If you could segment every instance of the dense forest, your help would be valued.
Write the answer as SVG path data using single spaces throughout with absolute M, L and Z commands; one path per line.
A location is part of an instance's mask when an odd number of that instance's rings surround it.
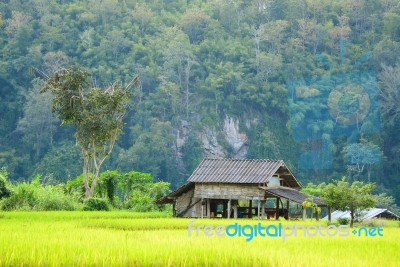
M 91 83 L 103 88 L 117 81 L 127 85 L 136 76 L 138 81 L 129 111 L 125 119 L 124 132 L 102 170 L 116 169 L 122 172 L 137 171 L 151 173 L 154 179 L 171 182 L 173 188 L 182 185 L 203 157 L 223 157 L 283 159 L 302 182 L 326 182 L 346 176 L 350 179 L 377 182 L 377 193 L 391 193 L 400 204 L 400 134 L 400 64 L 400 0 L 300 0 L 134 0 L 2 0 L 0 6 L 0 167 L 6 168 L 12 180 L 31 180 L 37 173 L 65 182 L 82 174 L 81 153 L 76 143 L 72 126 L 62 126 L 51 111 L 51 96 L 39 93 L 45 79 L 61 68 L 73 65 L 81 66 L 93 74 Z

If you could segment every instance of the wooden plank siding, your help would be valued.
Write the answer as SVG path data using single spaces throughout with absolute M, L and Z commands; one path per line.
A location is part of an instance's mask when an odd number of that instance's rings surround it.
M 214 199 L 228 199 L 226 200 L 232 199 L 241 200 L 260 199 L 264 199 L 265 191 L 259 188 L 258 184 L 237 184 L 215 183 L 195 183 L 195 189 L 194 194 L 195 198 Z

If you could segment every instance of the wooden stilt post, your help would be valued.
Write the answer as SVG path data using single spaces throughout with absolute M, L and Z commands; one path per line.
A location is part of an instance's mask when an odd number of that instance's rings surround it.
M 290 218 L 290 209 L 289 211 L 290 207 L 290 203 L 288 198 L 286 204 L 287 216 L 287 220 L 291 219 Z
M 205 218 L 204 217 L 204 201 L 203 203 L 204 199 L 202 197 L 201 202 L 201 219 Z
M 306 220 L 306 208 L 302 206 L 302 220 Z
M 249 209 L 248 218 L 252 218 L 252 200 L 249 200 Z
M 207 209 L 206 213 L 207 211 L 207 218 L 210 218 L 211 217 L 210 208 L 210 199 L 205 200 L 207 201 L 206 211 Z
M 231 199 L 228 200 L 227 211 L 227 218 L 230 219 L 231 211 Z
M 280 199 L 278 196 L 276 199 L 276 220 L 280 219 L 279 218 L 279 205 Z
M 265 202 L 267 201 L 263 200 L 261 202 L 261 218 L 264 219 L 265 219 Z
M 237 207 L 238 203 L 238 200 L 234 200 L 233 208 L 234 212 L 234 218 L 237 219 L 238 217 L 238 211 Z
M 260 203 L 261 205 L 260 200 L 258 200 L 257 209 L 257 216 L 259 220 L 261 218 L 261 214 L 260 205 Z

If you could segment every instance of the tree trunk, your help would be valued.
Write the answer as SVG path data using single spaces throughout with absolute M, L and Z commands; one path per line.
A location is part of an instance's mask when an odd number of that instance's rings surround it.
M 350 225 L 351 229 L 353 227 L 354 217 L 354 211 L 351 210 L 350 212 L 351 218 Z
M 83 170 L 83 180 L 85 191 L 85 199 L 91 198 L 90 197 L 90 193 L 89 195 L 90 190 L 89 181 L 89 171 L 88 173 L 89 165 L 89 157 L 87 153 L 83 150 L 84 163 Z

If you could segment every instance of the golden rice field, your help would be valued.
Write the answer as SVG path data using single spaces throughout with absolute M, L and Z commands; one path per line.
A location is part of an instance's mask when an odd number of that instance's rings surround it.
M 400 266 L 400 226 L 398 222 L 379 222 L 383 229 L 383 237 L 374 236 L 322 237 L 312 237 L 300 235 L 288 238 L 283 242 L 281 238 L 257 237 L 247 243 L 244 237 L 215 236 L 207 237 L 201 231 L 197 237 L 194 232 L 188 237 L 188 224 L 190 219 L 169 218 L 165 213 L 103 212 L 73 212 L 0 212 L 0 266 L 342 266 Z M 242 225 L 247 224 L 255 225 L 258 220 L 246 220 L 198 219 L 195 224 L 228 225 L 237 222 Z M 286 222 L 282 220 L 283 225 L 301 224 L 306 225 L 316 224 L 316 221 L 304 221 Z M 263 224 L 277 224 L 278 222 L 264 220 Z

